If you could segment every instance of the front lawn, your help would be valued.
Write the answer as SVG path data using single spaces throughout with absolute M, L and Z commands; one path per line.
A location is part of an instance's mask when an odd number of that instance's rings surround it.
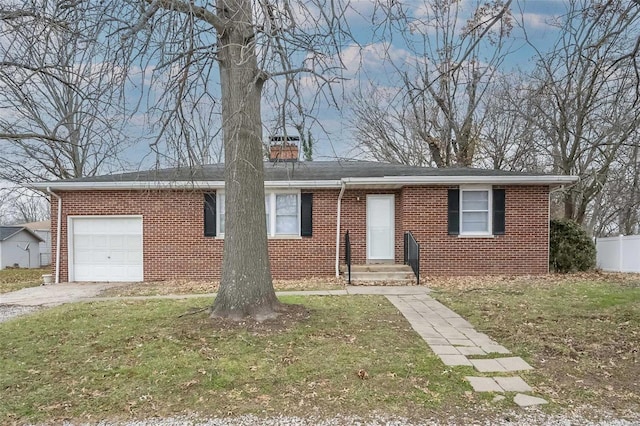
M 527 375 L 527 382 L 546 398 L 568 408 L 589 405 L 597 409 L 611 409 L 618 413 L 628 410 L 640 412 L 640 394 L 638 384 L 640 373 L 640 274 L 587 274 L 571 276 L 552 275 L 548 277 L 477 279 L 442 281 L 432 295 L 469 320 L 479 330 L 487 333 L 500 343 L 531 361 L 536 369 Z
M 50 273 L 50 269 L 46 268 L 38 269 L 24 269 L 6 269 L 0 270 L 0 294 L 15 291 L 24 288 L 37 286 L 42 284 L 42 275 Z
M 198 413 L 202 416 L 230 417 L 249 413 L 266 416 L 287 415 L 321 418 L 342 414 L 366 417 L 377 413 L 419 420 L 437 418 L 450 423 L 502 418 L 514 408 L 510 394 L 504 402 L 492 402 L 493 394 L 471 392 L 464 375 L 487 376 L 468 367 L 445 367 L 384 297 L 372 296 L 284 297 L 288 303 L 302 303 L 311 311 L 307 320 L 279 322 L 242 330 L 209 320 L 206 312 L 180 316 L 192 309 L 209 306 L 211 299 L 131 301 L 66 305 L 0 324 L 0 424 L 33 422 L 90 421 Z M 640 376 L 640 275 L 593 274 L 573 276 L 470 278 L 431 281 L 432 295 L 468 319 L 474 326 L 531 363 L 535 370 L 518 374 L 534 387 L 534 393 L 552 402 L 541 410 L 550 413 L 584 413 L 601 418 L 605 415 L 639 420 L 640 402 L 636 379 Z
M 168 281 L 153 282 L 133 283 L 108 289 L 102 292 L 100 296 L 111 297 L 136 296 L 144 296 L 177 294 L 204 294 L 217 292 L 220 284 L 216 281 L 178 280 L 166 280 Z M 333 278 L 310 278 L 312 279 L 290 280 L 274 280 L 275 291 L 306 290 L 329 290 L 344 289 L 344 280 Z
M 207 299 L 114 302 L 66 305 L 0 324 L 0 388 L 2 392 L 0 424 L 31 422 L 55 422 L 67 419 L 94 421 L 104 418 L 143 418 L 196 412 L 201 415 L 232 416 L 248 413 L 263 415 L 295 415 L 323 417 L 345 414 L 367 416 L 377 412 L 414 418 L 459 412 L 459 407 L 480 405 L 490 397 L 469 392 L 470 388 L 463 378 L 471 368 L 446 368 L 410 327 L 403 317 L 383 296 L 340 296 L 326 297 L 285 298 L 288 303 L 303 303 L 310 311 L 310 318 L 289 325 L 287 329 L 264 327 L 250 331 L 239 331 L 213 325 L 205 312 L 179 317 L 194 306 L 202 307 L 212 303 Z

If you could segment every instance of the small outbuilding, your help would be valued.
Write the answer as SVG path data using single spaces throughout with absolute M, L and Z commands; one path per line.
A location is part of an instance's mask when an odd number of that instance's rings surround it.
M 35 232 L 24 226 L 0 226 L 0 269 L 4 269 L 8 267 L 33 268 L 40 268 L 40 244 L 46 241 L 35 233 Z
M 39 247 L 40 253 L 40 266 L 46 266 L 51 264 L 51 235 L 50 220 L 46 220 L 44 221 L 40 221 L 21 224 L 18 226 L 23 226 L 28 228 L 43 239 L 44 241 L 40 243 Z

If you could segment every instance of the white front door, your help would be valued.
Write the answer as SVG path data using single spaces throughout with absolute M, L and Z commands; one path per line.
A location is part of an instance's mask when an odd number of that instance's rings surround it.
M 385 194 L 383 195 L 367 195 L 367 211 L 366 215 L 367 229 L 367 260 L 375 261 L 394 260 L 395 213 L 395 202 L 393 194 Z

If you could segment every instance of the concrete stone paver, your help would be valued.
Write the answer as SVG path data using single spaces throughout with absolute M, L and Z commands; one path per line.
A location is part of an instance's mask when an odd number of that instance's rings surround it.
M 470 361 L 475 368 L 480 372 L 506 372 L 505 368 L 495 359 L 472 359 Z
M 503 346 L 498 344 L 491 344 L 487 345 L 482 345 L 480 346 L 485 352 L 490 353 L 508 354 L 511 353 L 510 351 Z
M 486 353 L 483 349 L 475 346 L 463 347 L 465 346 L 461 347 L 456 348 L 461 354 L 466 355 L 485 355 Z
M 532 388 L 521 378 L 516 376 L 514 377 L 482 377 L 466 376 L 465 378 L 471 385 L 476 392 L 531 392 Z
M 528 395 L 523 394 L 519 393 L 514 397 L 514 401 L 518 406 L 523 407 L 535 406 L 549 403 L 545 399 Z
M 532 388 L 520 377 L 515 376 L 513 377 L 492 377 L 496 382 L 504 391 L 511 392 L 532 392 Z
M 507 372 L 529 370 L 534 369 L 520 357 L 510 357 L 508 358 L 480 359 L 475 359 L 471 360 L 472 363 L 477 370 L 481 372 Z
M 439 338 L 428 338 L 424 339 L 429 346 L 438 345 L 448 345 L 449 343 L 447 339 L 441 337 Z
M 468 347 L 475 346 L 471 340 L 467 339 L 449 339 L 449 343 L 452 345 L 457 346 L 466 346 Z
M 472 365 L 470 361 L 466 356 L 462 355 L 439 355 L 441 361 L 447 366 L 470 366 Z
M 433 352 L 437 355 L 460 355 L 460 353 L 454 346 L 450 345 L 432 345 L 431 348 Z
M 465 378 L 476 392 L 503 392 L 503 390 L 499 384 L 491 377 L 480 377 L 466 376 Z
M 494 358 L 504 369 L 504 371 L 514 371 L 531 370 L 534 368 L 521 358 L 519 357 L 510 357 L 506 358 Z

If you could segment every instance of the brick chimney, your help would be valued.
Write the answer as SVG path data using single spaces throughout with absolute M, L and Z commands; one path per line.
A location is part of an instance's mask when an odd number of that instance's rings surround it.
M 294 162 L 299 160 L 299 149 L 298 144 L 299 140 L 299 136 L 270 136 L 269 156 L 269 160 L 273 162 L 279 161 Z

